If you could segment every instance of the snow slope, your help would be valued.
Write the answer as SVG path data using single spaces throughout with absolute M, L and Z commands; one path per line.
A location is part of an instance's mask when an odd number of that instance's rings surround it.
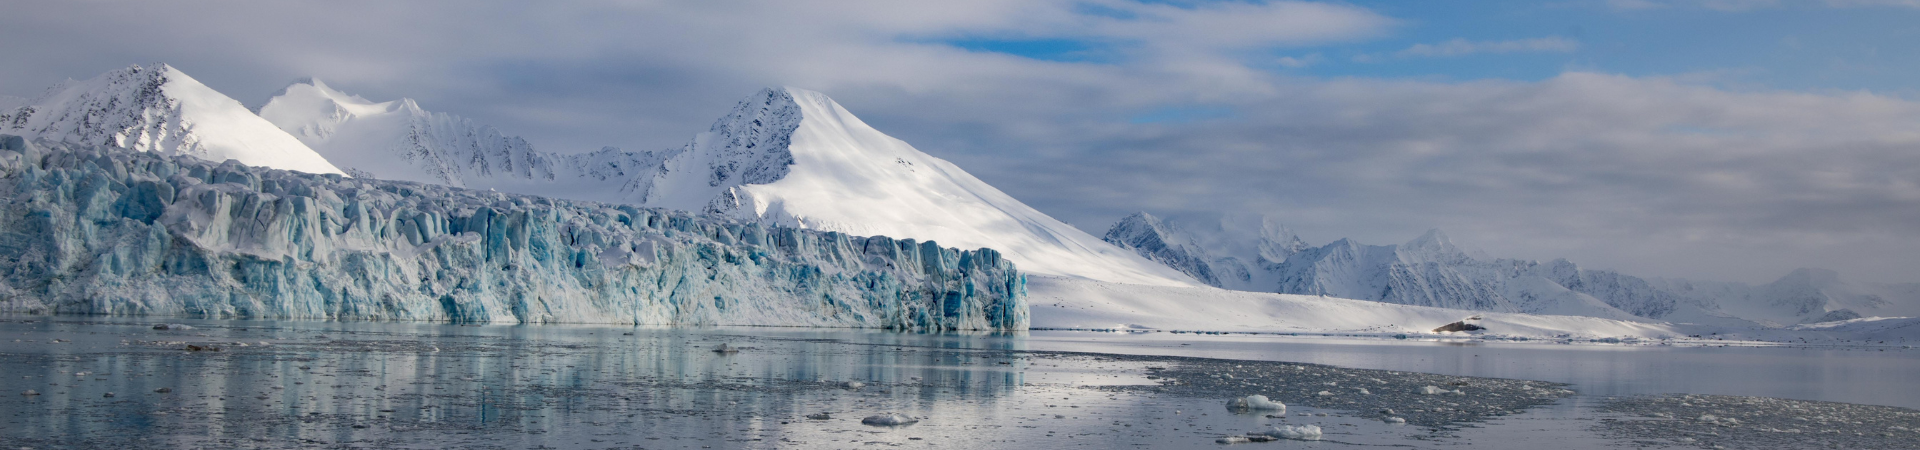
M 415 183 L 307 174 L 176 156 L 0 135 L 0 312 L 262 318 L 410 320 L 497 323 L 580 323 L 823 326 L 923 329 L 1019 330 L 1027 327 L 1023 277 L 993 250 L 962 251 L 924 242 L 772 227 L 634 206 L 570 201 Z
M 165 63 L 110 71 L 87 81 L 68 81 L 48 90 L 46 94 L 22 106 L 0 112 L 0 132 L 29 138 L 94 145 L 109 145 L 143 151 L 187 155 L 216 162 L 232 159 L 245 164 L 314 173 L 342 173 L 338 168 L 293 137 L 249 111 L 238 102 L 210 88 Z
M 259 115 L 354 175 L 590 201 L 624 202 L 630 199 L 628 183 L 638 176 L 656 171 L 660 161 L 653 154 L 623 152 L 611 147 L 584 154 L 561 154 L 540 151 L 523 139 L 455 115 L 424 110 L 412 98 L 378 103 L 333 89 L 317 79 L 297 81 L 269 99 L 259 110 Z
M 1146 286 L 1041 276 L 1027 278 L 1033 328 L 1163 330 L 1302 333 L 1433 334 L 1433 329 L 1456 321 L 1468 321 L 1488 328 L 1475 336 L 1609 338 L 1677 339 L 1699 331 L 1664 323 L 1635 322 L 1588 317 L 1480 312 L 1318 296 L 1249 292 L 1203 287 Z
M 645 183 L 643 205 L 707 212 L 774 225 L 927 240 L 956 248 L 995 248 L 1027 273 L 1149 285 L 1192 286 L 1196 283 L 1183 274 L 1102 241 L 1050 217 L 993 188 L 958 167 L 875 130 L 822 93 L 793 88 L 765 89 L 737 105 L 732 112 L 666 159 L 659 174 Z

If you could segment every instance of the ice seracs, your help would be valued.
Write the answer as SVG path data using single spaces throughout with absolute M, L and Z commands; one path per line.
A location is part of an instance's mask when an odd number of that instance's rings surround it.
M 314 173 L 342 173 L 332 163 L 290 135 L 250 111 L 240 103 L 212 89 L 166 63 L 117 69 L 85 81 L 67 81 L 48 90 L 44 95 L 21 106 L 0 111 L 0 132 L 35 139 L 90 145 L 105 145 L 159 153 L 186 155 L 217 162 L 233 159 L 245 164 Z
M 427 320 L 469 323 L 584 323 L 819 326 L 924 329 L 1020 330 L 1028 326 L 1024 281 L 1013 265 L 989 249 L 962 251 L 925 242 L 768 226 L 643 207 L 563 200 L 416 183 L 308 174 L 177 156 L 0 135 L 0 203 L 0 246 L 10 251 L 0 264 L 0 312 L 349 320 Z

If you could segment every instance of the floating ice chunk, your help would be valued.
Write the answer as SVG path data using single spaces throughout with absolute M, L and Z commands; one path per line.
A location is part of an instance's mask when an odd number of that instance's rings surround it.
M 895 413 L 886 413 L 888 414 L 875 415 L 867 417 L 862 420 L 862 424 L 873 426 L 899 426 L 910 425 L 918 422 L 920 420 Z
M 181 324 L 156 324 L 151 328 L 155 330 L 189 330 L 194 329 L 190 326 Z
M 40 393 L 34 390 L 28 389 L 30 390 L 26 390 L 21 394 L 24 396 L 35 396 L 40 395 Z
M 1246 436 L 1226 436 L 1215 440 L 1215 442 L 1221 444 L 1237 444 L 1251 442 Z
M 1322 390 L 1324 391 L 1320 391 L 1315 395 L 1320 396 L 1331 396 L 1335 395 L 1335 394 L 1329 391 Z
M 1315 425 L 1302 425 L 1298 426 L 1288 425 L 1281 425 L 1265 432 L 1267 436 L 1284 439 L 1301 440 L 1320 440 L 1322 436 L 1322 429 Z
M 1437 395 L 1450 392 L 1449 391 L 1438 387 L 1429 385 L 1430 386 L 1425 386 L 1416 391 L 1416 393 L 1424 395 Z
M 831 419 L 830 414 L 823 412 L 806 415 L 805 418 L 812 420 L 827 420 Z
M 1393 424 L 1406 424 L 1406 419 L 1399 417 L 1387 417 L 1382 420 L 1386 423 Z
M 1236 398 L 1228 401 L 1226 406 L 1229 411 L 1238 412 L 1257 411 L 1276 411 L 1284 415 L 1286 409 L 1286 405 L 1280 402 L 1271 400 L 1267 397 L 1263 395 L 1250 395 L 1242 398 Z
M 859 389 L 865 386 L 865 384 L 861 382 L 857 381 L 849 381 L 842 383 L 842 387 L 849 389 Z

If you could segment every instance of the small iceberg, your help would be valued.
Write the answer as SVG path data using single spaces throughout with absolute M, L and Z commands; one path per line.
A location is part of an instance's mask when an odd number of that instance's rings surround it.
M 1236 412 L 1265 411 L 1276 411 L 1279 413 L 1284 414 L 1286 410 L 1286 405 L 1280 402 L 1271 400 L 1267 397 L 1263 395 L 1250 395 L 1245 397 L 1232 399 L 1227 402 L 1226 406 L 1229 411 Z
M 894 413 L 883 414 L 870 416 L 863 419 L 862 424 L 873 426 L 887 426 L 885 427 L 912 425 L 920 420 L 914 418 Z
M 1302 425 L 1298 426 L 1288 425 L 1281 425 L 1262 433 L 1267 436 L 1280 439 L 1303 440 L 1320 440 L 1323 434 L 1322 429 L 1315 425 Z

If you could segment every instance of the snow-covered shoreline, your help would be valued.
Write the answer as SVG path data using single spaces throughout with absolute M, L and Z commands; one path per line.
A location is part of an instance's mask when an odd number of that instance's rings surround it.
M 1212 288 L 1187 288 L 1133 285 L 1031 275 L 1028 279 L 1033 330 L 1125 331 L 1143 332 L 1281 334 L 1424 339 L 1461 339 L 1518 341 L 1724 345 L 1770 345 L 1780 343 L 1830 343 L 1884 341 L 1920 343 L 1920 318 L 1872 318 L 1781 328 L 1747 327 L 1650 321 L 1627 321 L 1586 317 L 1482 312 L 1316 296 L 1260 293 Z M 1472 323 L 1486 330 L 1463 332 L 1435 332 L 1436 328 L 1456 322 Z

